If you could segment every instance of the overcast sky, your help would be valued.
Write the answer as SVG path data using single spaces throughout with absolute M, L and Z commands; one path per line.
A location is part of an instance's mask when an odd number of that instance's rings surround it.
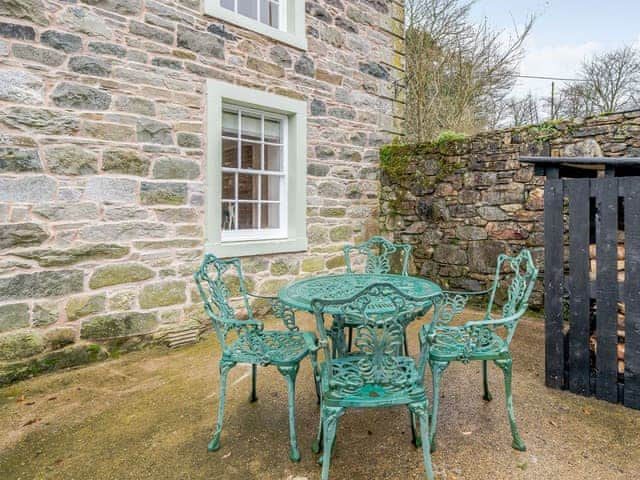
M 640 0 L 478 0 L 474 7 L 473 14 L 476 20 L 486 17 L 491 25 L 498 30 L 513 30 L 514 25 L 522 25 L 529 13 L 537 13 L 538 19 L 526 44 L 526 55 L 521 65 L 520 74 L 525 75 L 564 77 L 574 78 L 583 59 L 593 53 L 618 47 L 625 44 L 637 44 L 640 48 Z M 551 81 L 519 79 L 514 94 L 525 94 L 530 90 L 536 94 L 546 96 L 550 95 Z

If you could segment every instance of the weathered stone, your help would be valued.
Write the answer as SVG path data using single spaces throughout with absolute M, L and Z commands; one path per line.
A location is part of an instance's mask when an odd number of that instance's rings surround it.
M 169 68 L 175 70 L 182 70 L 182 62 L 175 60 L 161 57 L 157 57 L 152 59 L 151 64 L 155 66 L 165 68 Z
M 88 286 L 92 289 L 96 289 L 114 285 L 143 281 L 155 277 L 155 272 L 143 264 L 137 263 L 124 263 L 122 264 L 111 264 L 96 268 L 90 278 Z
M 135 335 L 152 332 L 157 326 L 156 316 L 152 313 L 130 312 L 118 313 L 100 315 L 96 316 L 84 321 L 81 326 L 80 337 L 84 339 L 101 340 L 120 337 Z
M 47 302 L 43 303 L 34 305 L 32 320 L 32 327 L 44 327 L 52 324 L 58 321 L 59 315 L 57 302 Z
M 45 26 L 48 25 L 49 21 L 46 14 L 46 9 L 42 0 L 3 0 L 0 4 L 0 16 L 22 19 L 34 22 L 36 24 Z
M 0 224 L 0 249 L 31 246 L 41 244 L 50 237 L 46 230 L 42 225 L 34 223 L 12 223 L 10 224 Z
M 120 58 L 124 58 L 127 52 L 126 48 L 116 44 L 101 42 L 90 42 L 88 46 L 89 50 L 94 53 L 97 54 L 114 56 Z
M 595 139 L 586 139 L 580 142 L 565 145 L 564 150 L 561 156 L 586 157 L 602 157 L 603 155 L 601 147 Z
M 332 18 L 328 11 L 322 6 L 315 2 L 307 1 L 305 4 L 305 9 L 306 13 L 322 21 L 327 23 L 331 23 Z
M 222 38 L 226 40 L 232 41 L 236 41 L 237 37 L 232 33 L 227 30 L 226 29 L 224 24 L 219 25 L 215 24 L 211 24 L 207 27 L 207 31 Z
M 53 202 L 51 203 L 42 203 L 33 207 L 34 214 L 55 222 L 64 221 L 92 220 L 97 219 L 99 215 L 99 211 L 97 207 L 94 203 L 71 203 Z
M 320 145 L 315 147 L 315 154 L 318 159 L 324 159 L 333 158 L 335 155 L 335 151 L 330 146 L 324 145 Z
M 96 57 L 84 56 L 77 56 L 71 58 L 68 63 L 70 70 L 82 74 L 103 77 L 111 76 L 111 63 Z
M 490 274 L 494 272 L 496 267 L 496 262 L 499 255 L 505 253 L 507 247 L 506 243 L 488 240 L 490 241 L 484 241 L 470 242 L 468 249 L 469 263 L 469 267 L 472 271 Z
M 324 269 L 324 258 L 320 256 L 314 257 L 307 257 L 302 260 L 301 268 L 302 272 L 309 273 L 320 271 Z
M 279 65 L 269 62 L 263 60 L 255 57 L 249 57 L 247 60 L 247 68 L 251 69 L 269 76 L 277 77 L 279 78 L 284 77 L 284 69 Z
M 0 335 L 0 361 L 10 361 L 35 355 L 45 350 L 45 344 L 41 335 L 37 332 L 25 331 L 7 333 Z
M 81 318 L 104 311 L 106 301 L 106 297 L 103 293 L 99 295 L 88 295 L 72 298 L 66 303 L 65 311 L 68 321 L 74 321 Z
M 351 108 L 338 107 L 332 108 L 328 110 L 329 115 L 338 118 L 348 120 L 354 120 L 356 116 L 355 110 Z
M 156 143 L 166 145 L 173 145 L 173 140 L 171 134 L 171 127 L 167 124 L 151 119 L 141 118 L 137 120 L 136 128 L 138 141 L 145 143 Z
M 76 145 L 59 145 L 45 148 L 45 155 L 49 170 L 53 173 L 63 175 L 90 175 L 97 173 L 97 164 L 98 160 L 95 154 Z
M 143 249 L 157 250 L 183 248 L 194 248 L 202 245 L 201 241 L 189 239 L 176 239 L 174 240 L 161 240 L 139 241 L 134 242 L 135 248 L 145 250 Z M 255 273 L 245 264 L 252 265 L 249 260 L 243 263 L 243 271 L 250 273 Z
M 174 34 L 163 29 L 152 27 L 144 23 L 132 20 L 130 23 L 130 30 L 132 34 L 139 35 L 152 40 L 169 45 L 172 45 L 174 40 Z
M 315 67 L 314 63 L 312 59 L 306 55 L 302 55 L 296 62 L 294 67 L 294 71 L 299 74 L 310 77 L 313 77 L 315 73 Z
M 59 67 L 64 61 L 65 55 L 57 51 L 44 48 L 35 47 L 30 45 L 14 43 L 12 47 L 12 54 L 18 58 L 43 64 L 50 67 Z
M 90 36 L 96 36 L 110 39 L 112 35 L 112 30 L 106 24 L 102 18 L 94 13 L 90 10 L 82 7 L 75 7 L 73 6 L 66 9 L 61 16 L 62 23 L 65 24 L 73 31 L 86 34 Z
M 35 40 L 35 30 L 30 26 L 15 24 L 10 23 L 0 22 L 0 36 L 7 38 L 23 40 Z
M 466 252 L 459 247 L 455 245 L 440 244 L 435 247 L 433 257 L 435 261 L 446 264 L 461 265 L 466 264 L 468 260 Z
M 137 194 L 138 181 L 129 179 L 105 177 L 93 177 L 88 180 L 84 195 L 86 199 L 100 202 L 119 203 L 135 203 Z
M 82 49 L 82 44 L 81 37 L 67 33 L 51 30 L 47 30 L 41 34 L 40 39 L 41 43 L 57 50 L 60 50 L 66 53 L 74 53 Z
M 148 176 L 150 162 L 148 158 L 136 150 L 126 149 L 110 149 L 104 151 L 103 155 L 102 170 L 112 173 L 118 173 L 130 175 L 144 176 Z
M 83 272 L 79 270 L 58 270 L 56 271 L 46 271 L 22 274 L 19 274 L 12 277 L 0 278 L 0 298 L 7 301 L 30 298 L 36 298 L 66 295 L 83 290 Z
M 160 208 L 155 210 L 157 219 L 162 222 L 179 223 L 197 223 L 199 219 L 199 216 L 197 212 L 194 208 Z
M 111 103 L 111 96 L 105 91 L 79 84 L 63 82 L 57 86 L 51 95 L 53 101 L 58 107 L 91 110 L 107 110 Z
M 55 180 L 46 176 L 28 176 L 19 178 L 0 178 L 0 201 L 34 203 L 51 200 L 55 194 L 57 185 Z
M 0 121 L 6 125 L 17 129 L 31 131 L 35 130 L 42 134 L 61 135 L 65 135 L 72 134 L 78 130 L 79 122 L 76 117 L 58 111 L 27 107 L 10 107 L 0 111 Z
M 11 172 L 28 172 L 41 171 L 42 167 L 37 149 L 30 149 L 7 147 L 0 147 L 0 173 Z
M 9 304 L 0 306 L 0 332 L 5 332 L 11 330 L 27 327 L 29 326 L 29 308 L 28 304 L 20 303 L 22 304 Z
M 498 207 L 487 206 L 483 206 L 478 208 L 478 212 L 483 219 L 490 221 L 496 221 L 505 220 L 509 218 L 508 214 L 505 211 Z
M 178 146 L 185 148 L 201 148 L 201 136 L 193 133 L 184 132 L 177 132 L 177 142 Z
M 98 7 L 102 9 L 113 11 L 125 15 L 136 15 L 140 13 L 141 9 L 141 0 L 81 0 L 82 3 L 89 5 Z
M 187 186 L 183 183 L 169 183 L 143 182 L 141 183 L 140 198 L 142 204 L 168 204 L 177 205 L 186 203 L 187 197 Z
M 163 224 L 147 222 L 119 222 L 121 223 L 102 224 L 86 227 L 81 230 L 80 236 L 83 240 L 90 241 L 121 241 L 134 239 L 155 238 L 161 238 L 166 236 L 168 232 L 167 226 Z
M 16 103 L 30 104 L 34 105 L 43 103 L 43 96 L 44 88 L 42 80 L 38 77 L 23 70 L 4 68 L 0 70 L 0 100 Z
M 388 72 L 383 66 L 378 63 L 374 62 L 362 62 L 358 65 L 361 72 L 371 76 L 385 80 L 389 80 L 390 77 Z
M 311 163 L 307 165 L 307 174 L 314 176 L 327 176 L 330 170 L 330 166 L 323 164 Z
M 136 136 L 135 130 L 132 127 L 120 124 L 101 122 L 84 121 L 82 126 L 81 133 L 82 136 L 95 138 L 97 139 L 115 142 L 135 142 Z
M 209 33 L 199 32 L 178 23 L 177 32 L 177 46 L 181 48 L 185 48 L 204 55 L 220 59 L 224 59 L 224 41 L 220 38 Z
M 144 287 L 140 295 L 139 300 L 140 307 L 146 309 L 178 304 L 182 304 L 186 302 L 186 296 L 185 291 L 186 285 L 184 281 L 169 281 L 148 285 Z
M 149 217 L 149 212 L 145 209 L 134 206 L 119 206 L 105 209 L 104 218 L 105 221 L 119 221 L 142 220 Z
M 487 233 L 485 229 L 481 227 L 468 226 L 462 225 L 464 226 L 459 226 L 456 230 L 456 235 L 458 239 L 463 240 L 482 240 L 487 238 Z
M 108 306 L 109 310 L 132 310 L 136 296 L 136 293 L 132 291 L 123 291 L 115 294 L 109 298 Z
M 325 207 L 320 209 L 320 216 L 334 218 L 345 217 L 346 213 L 346 209 L 343 207 Z
M 76 339 L 76 329 L 72 327 L 58 327 L 46 331 L 43 336 L 45 342 L 51 350 L 56 350 L 75 343 Z
M 356 34 L 358 33 L 358 29 L 356 25 L 351 21 L 343 17 L 339 16 L 335 18 L 335 25 L 340 28 L 350 33 L 354 33 Z
M 262 282 L 259 286 L 259 292 L 263 294 L 268 295 L 276 294 L 278 291 L 290 282 L 286 279 L 269 279 Z
M 180 158 L 172 157 L 163 157 L 155 161 L 153 168 L 153 177 L 159 179 L 187 179 L 191 180 L 200 177 L 200 166 L 197 162 Z
M 114 103 L 115 108 L 118 110 L 131 113 L 149 116 L 154 116 L 156 112 L 155 109 L 155 104 L 153 101 L 140 97 L 123 96 L 121 97 L 117 97 Z
M 288 275 L 298 275 L 300 268 L 300 262 L 295 259 L 289 259 L 283 258 L 275 260 L 271 263 L 270 269 L 270 273 L 277 276 Z
M 329 239 L 327 228 L 323 225 L 317 224 L 312 224 L 307 227 L 307 233 L 308 239 L 311 244 L 317 245 L 327 243 Z
M 352 234 L 352 227 L 349 225 L 342 225 L 331 228 L 329 232 L 330 240 L 336 242 L 341 241 L 345 241 L 351 238 Z
M 311 103 L 310 110 L 311 108 L 311 114 L 314 116 L 321 116 L 326 114 L 326 104 L 323 102 L 317 99 L 313 99 Z
M 113 259 L 125 257 L 129 252 L 130 247 L 110 244 L 87 244 L 74 246 L 66 249 L 60 249 L 52 248 L 15 252 L 14 255 L 25 258 L 37 261 L 40 266 L 45 267 L 73 265 L 79 263 L 101 259 Z

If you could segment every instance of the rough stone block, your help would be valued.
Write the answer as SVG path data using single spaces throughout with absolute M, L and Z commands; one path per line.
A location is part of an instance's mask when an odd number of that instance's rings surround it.
M 72 327 L 57 327 L 59 328 L 48 329 L 43 335 L 44 341 L 49 348 L 53 350 L 57 350 L 72 344 L 75 343 L 77 334 L 76 329 Z
M 126 48 L 116 44 L 104 42 L 90 42 L 88 45 L 89 50 L 95 54 L 106 55 L 114 56 L 119 58 L 123 58 L 126 56 L 127 52 Z
M 111 95 L 105 91 L 79 84 L 63 82 L 56 87 L 51 95 L 52 100 L 57 106 L 67 108 L 90 110 L 107 110 L 111 103 Z
M 186 179 L 190 180 L 198 178 L 200 175 L 200 166 L 197 162 L 180 158 L 172 157 L 162 157 L 155 161 L 153 168 L 153 177 L 157 179 Z
M 103 340 L 152 332 L 157 326 L 157 320 L 155 314 L 151 313 L 133 312 L 124 312 L 96 316 L 84 321 L 81 326 L 80 337 L 84 339 L 97 340 Z
M 94 76 L 103 77 L 108 77 L 111 73 L 111 64 L 104 60 L 96 57 L 86 56 L 77 56 L 71 58 L 68 63 L 70 70 L 77 73 Z
M 154 116 L 156 112 L 154 102 L 148 99 L 142 97 L 124 96 L 120 96 L 115 99 L 114 105 L 116 109 L 125 112 L 149 116 Z
M 78 36 L 63 32 L 52 30 L 47 30 L 41 34 L 40 39 L 41 43 L 57 50 L 60 50 L 66 53 L 74 53 L 82 49 L 82 39 Z
M 66 135 L 73 134 L 78 130 L 80 123 L 77 117 L 58 111 L 45 109 L 26 107 L 20 107 L 16 106 L 7 108 L 0 111 L 0 122 L 10 127 L 30 132 L 35 131 L 42 134 L 61 135 Z
M 98 207 L 93 203 L 82 202 L 76 203 L 50 202 L 52 203 L 42 203 L 34 206 L 32 211 L 34 214 L 54 222 L 63 221 L 72 221 L 93 220 L 98 218 L 99 214 Z
M 102 170 L 112 173 L 118 173 L 130 175 L 143 176 L 148 175 L 150 162 L 148 158 L 138 151 L 129 149 L 109 149 L 104 151 L 103 156 Z
M 52 270 L 39 272 L 19 274 L 12 277 L 6 277 L 0 278 L 0 298 L 7 301 L 31 298 L 37 298 L 59 296 L 82 291 L 83 287 L 83 272 L 79 270 Z
M 113 203 L 135 203 L 137 195 L 138 183 L 134 180 L 123 178 L 101 177 L 91 177 L 88 182 L 84 194 L 84 198 L 95 201 Z
M 98 160 L 97 155 L 76 145 L 58 145 L 45 148 L 45 156 L 49 170 L 53 173 L 61 175 L 91 175 L 96 173 Z
M 186 302 L 186 296 L 185 292 L 186 284 L 184 281 L 169 281 L 148 285 L 143 288 L 139 298 L 140 308 L 147 309 L 171 305 L 182 304 Z
M 57 322 L 59 317 L 58 306 L 58 302 L 45 302 L 43 303 L 37 304 L 34 306 L 32 318 L 32 327 L 45 327 Z
M 0 70 L 0 100 L 15 103 L 28 104 L 35 105 L 43 103 L 44 86 L 42 79 L 24 70 L 12 69 L 6 67 Z
M 90 278 L 88 286 L 92 289 L 96 289 L 114 285 L 139 282 L 155 277 L 155 272 L 144 264 L 136 263 L 125 263 L 123 264 L 111 264 L 96 268 Z
M 130 23 L 130 30 L 132 34 L 141 36 L 157 42 L 163 43 L 168 45 L 172 45 L 174 40 L 174 34 L 163 29 L 152 27 L 144 23 L 132 20 Z
M 65 310 L 68 321 L 74 321 L 81 318 L 104 311 L 106 300 L 106 295 L 101 294 L 99 295 L 87 295 L 78 297 L 74 297 L 69 300 L 66 305 Z
M 219 37 L 209 33 L 201 32 L 188 28 L 181 24 L 178 24 L 177 31 L 177 47 L 184 48 L 208 56 L 220 59 L 224 59 L 224 41 Z
M 42 167 L 37 149 L 27 148 L 0 147 L 0 173 L 11 172 L 28 172 L 41 171 Z
M 30 331 L 20 331 L 7 333 L 0 335 L 0 361 L 11 361 L 32 356 L 42 352 L 45 348 L 45 343 L 42 337 L 39 333 Z
M 32 223 L 12 223 L 10 224 L 0 224 L 0 249 L 31 246 L 41 244 L 49 238 L 49 234 L 43 225 Z
M 145 118 L 140 118 L 137 122 L 136 129 L 138 142 L 149 143 L 156 143 L 166 145 L 173 145 L 173 139 L 171 134 L 172 130 L 168 124 Z
M 140 199 L 142 204 L 167 204 L 176 205 L 185 204 L 187 199 L 187 186 L 183 183 L 168 183 L 142 182 L 140 194 Z
M 0 332 L 5 332 L 10 330 L 14 330 L 30 326 L 29 325 L 29 306 L 25 303 L 18 304 L 9 304 L 0 306 Z
M 39 25 L 45 26 L 49 24 L 49 21 L 46 14 L 46 9 L 42 0 L 3 0 L 0 4 L 0 16 L 15 18 L 31 21 Z
M 82 3 L 118 13 L 124 15 L 136 15 L 140 13 L 141 9 L 141 0 L 81 0 Z
M 65 61 L 65 55 L 57 51 L 25 44 L 14 43 L 12 47 L 12 54 L 16 57 L 24 60 L 36 62 L 51 67 L 59 67 Z
M 160 223 L 144 222 L 119 222 L 121 223 L 102 224 L 83 228 L 80 233 L 80 237 L 84 240 L 93 242 L 108 241 L 122 241 L 134 239 L 159 238 L 165 237 L 169 232 L 168 226 Z

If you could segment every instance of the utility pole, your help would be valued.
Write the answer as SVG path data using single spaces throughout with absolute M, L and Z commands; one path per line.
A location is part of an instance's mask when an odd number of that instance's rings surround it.
M 551 83 L 551 100 L 550 104 L 551 108 L 551 114 L 550 118 L 551 120 L 555 120 L 555 83 L 553 80 Z

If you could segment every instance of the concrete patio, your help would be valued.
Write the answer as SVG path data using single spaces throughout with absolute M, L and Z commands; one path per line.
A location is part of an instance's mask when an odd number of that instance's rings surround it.
M 197 345 L 173 351 L 149 350 L 81 369 L 44 376 L 0 389 L 0 479 L 61 479 L 84 478 L 107 479 L 319 479 L 319 468 L 310 449 L 317 428 L 318 414 L 308 361 L 303 363 L 298 382 L 297 407 L 298 432 L 303 458 L 298 465 L 287 460 L 288 437 L 285 382 L 273 368 L 260 370 L 257 404 L 249 404 L 250 368 L 240 366 L 232 371 L 221 451 L 209 454 L 205 448 L 214 427 L 218 383 L 217 362 L 218 350 L 213 336 Z M 439 431 L 439 451 L 432 455 L 438 479 L 632 479 L 640 476 L 640 412 L 544 387 L 543 323 L 531 317 L 522 321 L 513 343 L 515 407 L 521 434 L 529 449 L 525 454 L 511 450 L 501 371 L 490 368 L 490 380 L 494 401 L 488 404 L 482 401 L 480 365 L 452 365 L 445 376 Z M 350 411 L 341 419 L 331 479 L 424 479 L 421 455 L 411 444 L 407 413 L 401 409 Z M 301 328 L 313 328 L 309 318 L 301 316 Z M 415 340 L 416 323 L 410 332 Z

